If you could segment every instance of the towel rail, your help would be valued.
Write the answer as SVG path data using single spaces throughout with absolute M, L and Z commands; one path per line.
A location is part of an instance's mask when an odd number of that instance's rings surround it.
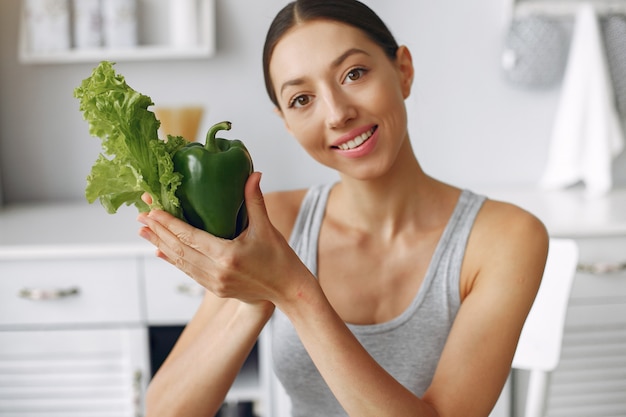
M 514 2 L 514 8 L 513 12 L 516 17 L 522 17 L 532 15 L 550 16 L 559 17 L 570 17 L 575 15 L 578 8 L 585 1 L 581 0 L 535 0 L 521 1 L 519 0 Z M 595 11 L 598 15 L 617 14 L 626 14 L 626 0 L 590 0 L 589 3 L 593 5 Z

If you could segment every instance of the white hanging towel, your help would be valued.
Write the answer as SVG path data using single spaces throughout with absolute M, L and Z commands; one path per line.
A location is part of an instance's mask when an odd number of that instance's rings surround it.
M 540 181 L 540 186 L 546 189 L 555 189 L 567 187 L 582 181 L 586 187 L 586 195 L 591 198 L 605 195 L 612 187 L 612 159 L 623 150 L 624 144 L 623 132 L 616 108 L 614 93 L 597 16 L 591 4 L 584 3 L 578 8 L 574 29 L 560 100 L 554 123 L 546 168 Z

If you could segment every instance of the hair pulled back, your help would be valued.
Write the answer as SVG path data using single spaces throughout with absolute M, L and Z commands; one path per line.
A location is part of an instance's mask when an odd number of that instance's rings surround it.
M 315 20 L 329 20 L 347 24 L 361 30 L 374 42 L 379 45 L 391 60 L 395 60 L 398 45 L 394 37 L 380 17 L 366 5 L 357 0 L 297 0 L 288 4 L 277 14 L 269 28 L 265 41 L 263 53 L 263 68 L 266 90 L 272 102 L 279 108 L 279 105 L 269 71 L 269 66 L 272 54 L 276 45 L 288 30 L 299 24 Z

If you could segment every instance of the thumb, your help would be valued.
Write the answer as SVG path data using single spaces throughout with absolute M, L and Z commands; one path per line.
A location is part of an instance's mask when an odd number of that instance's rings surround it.
M 269 221 L 263 195 L 260 186 L 260 182 L 262 174 L 259 172 L 253 172 L 249 177 L 245 185 L 244 193 L 246 209 L 248 214 L 250 224 L 257 226 L 265 222 Z

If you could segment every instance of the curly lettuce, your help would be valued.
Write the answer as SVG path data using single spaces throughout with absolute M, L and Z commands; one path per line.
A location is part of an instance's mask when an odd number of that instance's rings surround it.
M 88 177 L 85 192 L 86 199 L 92 204 L 97 198 L 108 213 L 114 214 L 123 204 L 136 206 L 141 212 L 154 208 L 162 209 L 179 218 L 183 218 L 180 203 L 175 193 L 181 182 L 181 175 L 173 170 L 172 155 L 189 142 L 179 136 L 168 136 L 166 141 L 158 139 L 158 131 L 160 124 L 155 115 L 148 107 L 154 105 L 150 97 L 144 95 L 129 87 L 122 75 L 116 73 L 111 62 L 103 61 L 93 71 L 74 91 L 74 97 L 80 100 L 80 110 L 89 125 L 89 133 L 101 140 L 102 152 L 95 162 Z M 141 198 L 146 191 L 152 198 L 152 205 L 147 205 Z

